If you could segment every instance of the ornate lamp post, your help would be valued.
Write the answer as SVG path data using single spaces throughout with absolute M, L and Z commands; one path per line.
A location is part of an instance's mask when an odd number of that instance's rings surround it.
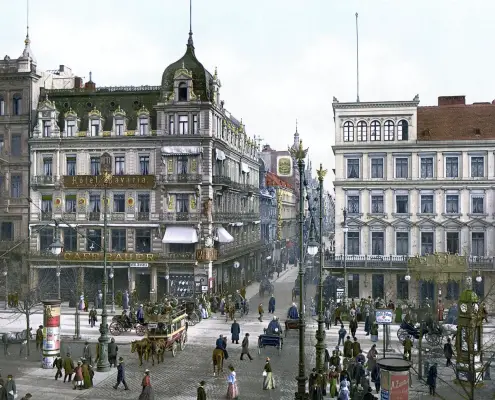
M 56 274 L 57 278 L 58 294 L 58 298 L 61 299 L 61 295 L 60 274 L 61 276 L 60 267 L 60 262 L 59 257 L 63 250 L 63 245 L 60 240 L 59 238 L 58 231 L 58 226 L 56 223 L 55 240 L 50 246 L 50 249 L 53 255 L 57 256 L 57 269 Z
M 8 276 L 7 263 L 5 259 L 4 262 L 4 268 L 3 275 L 5 278 L 5 302 L 4 309 L 6 310 L 8 307 Z
M 343 245 L 344 251 L 344 296 L 343 301 L 345 306 L 347 304 L 348 292 L 347 266 L 347 235 L 348 231 L 347 218 L 347 210 L 345 207 L 343 210 L 343 225 L 344 241 Z
M 103 241 L 103 262 L 104 266 L 103 277 L 103 282 L 102 315 L 100 328 L 99 347 L 99 357 L 97 365 L 97 372 L 105 372 L 110 370 L 110 366 L 108 360 L 108 345 L 109 339 L 108 335 L 107 312 L 107 298 L 108 284 L 107 261 L 106 257 L 107 249 L 107 209 L 108 205 L 107 190 L 107 186 L 111 181 L 112 159 L 109 153 L 104 153 L 100 159 L 100 166 L 102 174 L 103 175 L 98 178 L 103 180 L 104 188 L 104 218 Z
M 115 313 L 115 294 L 114 296 L 115 290 L 114 292 L 115 284 L 114 275 L 114 271 L 113 266 L 110 271 L 109 277 L 112 281 L 112 305 L 111 312 L 114 313 Z
M 298 147 L 290 147 L 289 151 L 292 157 L 297 160 L 299 172 L 299 245 L 299 288 L 300 292 L 299 301 L 299 351 L 298 374 L 297 378 L 298 384 L 297 391 L 295 394 L 295 400 L 309 400 L 309 395 L 306 391 L 306 380 L 307 380 L 305 368 L 305 329 L 303 291 L 304 293 L 304 274 L 305 272 L 303 263 L 304 257 L 304 248 L 303 244 L 304 230 L 304 206 L 303 187 L 305 167 L 305 160 L 308 150 L 303 148 L 301 140 Z

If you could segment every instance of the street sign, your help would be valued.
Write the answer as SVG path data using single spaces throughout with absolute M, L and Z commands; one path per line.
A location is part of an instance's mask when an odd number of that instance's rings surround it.
M 375 319 L 378 325 L 379 324 L 391 324 L 393 321 L 393 311 L 389 309 L 382 309 L 378 310 L 379 309 L 375 310 Z
M 130 267 L 133 268 L 148 268 L 149 264 L 147 263 L 130 263 Z

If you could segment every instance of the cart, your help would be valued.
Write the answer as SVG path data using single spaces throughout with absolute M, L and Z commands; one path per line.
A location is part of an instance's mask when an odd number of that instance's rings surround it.
M 280 334 L 276 335 L 272 334 L 268 334 L 264 333 L 265 334 L 259 335 L 258 342 L 258 354 L 261 354 L 261 350 L 266 347 L 273 347 L 277 348 L 278 352 L 280 355 L 283 347 L 283 338 Z
M 285 322 L 285 337 L 287 337 L 288 331 L 291 330 L 298 330 L 299 328 L 299 319 L 287 319 Z
M 170 351 L 175 358 L 178 349 L 182 351 L 185 348 L 187 340 L 187 331 L 188 325 L 187 321 L 188 315 L 186 312 L 185 308 L 182 307 L 171 315 L 167 321 L 148 322 L 146 325 L 146 338 L 157 345 L 163 352 Z
M 131 331 L 131 330 L 135 329 L 138 336 L 144 336 L 146 331 L 146 327 L 138 322 L 135 318 L 129 320 L 125 319 L 123 315 L 113 316 L 109 329 L 110 333 L 114 336 L 118 336 L 125 332 Z

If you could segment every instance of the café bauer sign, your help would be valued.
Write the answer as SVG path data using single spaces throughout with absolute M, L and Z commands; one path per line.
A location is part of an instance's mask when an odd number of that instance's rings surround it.
M 144 262 L 155 261 L 159 258 L 159 254 L 149 253 L 125 253 L 121 252 L 113 253 L 106 253 L 106 260 L 109 262 Z M 104 261 L 103 252 L 63 252 L 63 259 L 66 261 Z

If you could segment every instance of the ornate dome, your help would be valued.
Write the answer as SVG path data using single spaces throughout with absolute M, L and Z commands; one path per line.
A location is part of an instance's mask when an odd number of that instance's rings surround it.
M 185 68 L 192 73 L 193 87 L 194 93 L 203 101 L 212 101 L 212 96 L 211 85 L 214 77 L 206 70 L 196 57 L 192 37 L 192 33 L 190 33 L 186 51 L 182 58 L 171 64 L 166 68 L 162 76 L 162 89 L 167 93 L 173 92 L 174 88 L 174 75 L 177 70 Z

